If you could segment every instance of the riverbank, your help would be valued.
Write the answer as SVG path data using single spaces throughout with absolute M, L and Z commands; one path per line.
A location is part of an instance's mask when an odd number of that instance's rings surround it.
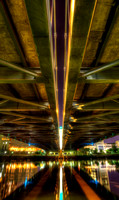
M 33 161 L 50 161 L 48 160 L 54 161 L 56 160 L 57 162 L 58 158 L 57 156 L 25 156 L 27 155 L 23 156 L 24 155 L 20 156 L 22 155 L 17 156 L 19 155 L 15 156 L 10 156 L 6 155 L 4 156 L 0 156 L 0 161 L 9 161 L 13 160 L 22 161 L 26 160 Z M 86 160 L 93 159 L 91 160 L 98 159 L 115 159 L 115 160 L 119 159 L 119 155 L 115 154 L 111 155 L 104 155 L 98 154 L 100 155 L 82 155 L 78 156 L 80 155 L 76 156 L 64 156 L 63 160 Z

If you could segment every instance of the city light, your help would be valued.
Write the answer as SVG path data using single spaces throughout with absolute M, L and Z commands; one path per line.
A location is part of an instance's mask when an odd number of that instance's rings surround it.
M 3 141 L 9 140 L 8 141 L 11 139 L 7 138 L 2 138 Z
M 13 146 L 8 149 L 13 152 L 13 151 L 17 152 L 21 151 L 20 152 L 26 151 L 27 152 L 34 152 L 42 149 L 38 148 L 32 147 L 15 147 Z
M 63 131 L 62 127 L 59 127 L 59 140 L 60 150 L 62 150 L 62 141 L 63 137 L 62 139 L 63 133 Z
M 20 163 L 17 164 L 15 163 L 10 164 L 12 165 L 8 164 L 6 165 L 6 169 L 10 169 L 8 170 L 13 169 L 23 168 L 26 169 L 34 169 L 38 167 L 33 163 L 22 163 L 24 164 Z

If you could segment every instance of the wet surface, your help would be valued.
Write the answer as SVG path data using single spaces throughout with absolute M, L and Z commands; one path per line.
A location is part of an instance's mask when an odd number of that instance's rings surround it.
M 19 187 L 23 185 L 26 187 L 28 183 L 28 180 L 31 178 L 41 170 L 46 167 L 44 162 L 39 163 L 27 162 L 13 162 L 9 163 L 5 162 L 4 163 L 0 163 L 0 199 L 3 199 L 13 192 Z
M 119 161 L 117 160 L 99 160 L 101 161 L 95 160 L 97 161 L 86 161 L 78 162 L 78 168 L 79 172 L 81 170 L 87 174 L 92 178 L 92 182 L 96 185 L 100 184 L 109 191 L 119 196 Z
M 84 200 L 88 200 L 87 199 L 81 188 L 77 182 L 74 176 L 73 175 L 71 170 L 69 169 L 71 168 L 66 167 L 65 170 L 66 179 L 69 192 L 67 193 L 70 193 L 69 197 L 70 195 L 70 200 L 74 200 L 72 199 L 78 200 L 80 196 L 80 199 Z
M 75 200 L 79 199 L 83 200 L 92 199 L 108 199 L 119 199 L 119 161 L 111 160 L 106 160 L 94 161 L 89 160 L 85 161 L 79 161 L 55 162 L 50 161 L 46 162 L 42 161 L 38 162 L 4 162 L 0 163 L 0 200 L 7 198 L 8 199 L 21 200 L 19 199 L 26 200 L 30 200 L 28 199 L 37 200 L 63 200 L 61 199 L 68 200 Z

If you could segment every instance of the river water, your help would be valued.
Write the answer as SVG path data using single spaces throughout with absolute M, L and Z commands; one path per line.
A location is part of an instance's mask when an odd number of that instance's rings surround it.
M 78 199 L 82 200 L 91 199 L 89 200 L 108 199 L 112 200 L 115 199 L 119 199 L 119 160 L 84 160 L 80 161 L 46 161 L 48 162 L 43 161 L 31 162 L 33 161 L 20 162 L 16 161 L 6 162 L 0 162 L 0 200 L 6 199 L 23 200 L 31 200 L 29 199 L 36 200 L 78 200 Z

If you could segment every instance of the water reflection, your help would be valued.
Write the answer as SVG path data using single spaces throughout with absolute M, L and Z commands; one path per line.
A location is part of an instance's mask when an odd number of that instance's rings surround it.
M 37 181 L 39 182 L 38 189 L 34 187 L 35 193 L 39 198 L 37 199 L 45 199 L 47 195 L 51 196 L 47 199 L 62 200 L 71 200 L 72 193 L 75 197 L 75 199 L 87 199 L 84 193 L 82 193 L 80 187 L 78 183 L 75 179 L 74 172 L 74 168 L 80 175 L 82 170 L 86 173 L 91 177 L 93 182 L 96 184 L 100 183 L 102 185 L 108 190 L 114 193 L 119 196 L 119 190 L 118 192 L 119 184 L 119 161 L 110 160 L 94 161 L 89 160 L 85 161 L 53 161 L 43 162 L 45 161 L 37 162 L 15 162 L 7 163 L 9 162 L 0 163 L 0 200 L 5 198 L 23 184 L 25 189 L 29 183 L 29 180 L 36 174 L 44 169 L 48 169 L 45 171 L 43 171 L 42 177 Z M 31 194 L 29 194 L 29 197 L 21 199 L 25 200 L 29 198 Z M 71 186 L 74 185 L 74 187 L 71 192 Z
M 111 160 L 105 160 L 101 161 L 84 161 L 78 162 L 78 170 L 82 169 L 84 171 L 93 179 L 95 184 L 97 184 L 99 183 L 105 187 L 106 189 L 119 196 L 119 170 L 119 161 Z
M 67 163 L 68 165 L 67 161 L 66 163 L 61 161 L 57 162 L 57 163 L 59 170 L 59 176 L 57 178 L 55 189 L 55 193 L 56 197 L 55 195 L 55 200 L 64 200 L 62 199 L 66 200 L 70 200 L 69 195 L 68 187 L 67 182 L 65 175 L 65 173 L 64 168 Z
M 28 183 L 28 180 L 32 177 L 42 169 L 45 167 L 45 163 L 43 162 L 42 162 L 37 165 L 36 165 L 32 162 L 23 162 L 17 163 L 15 162 L 9 163 L 3 162 L 5 163 L 0 163 L 0 200 L 7 197 L 8 195 L 14 191 L 19 187 L 24 184 L 25 188 Z
M 63 172 L 62 165 L 60 165 L 60 191 L 59 189 L 60 193 L 60 200 L 63 200 L 63 174 L 62 170 Z

